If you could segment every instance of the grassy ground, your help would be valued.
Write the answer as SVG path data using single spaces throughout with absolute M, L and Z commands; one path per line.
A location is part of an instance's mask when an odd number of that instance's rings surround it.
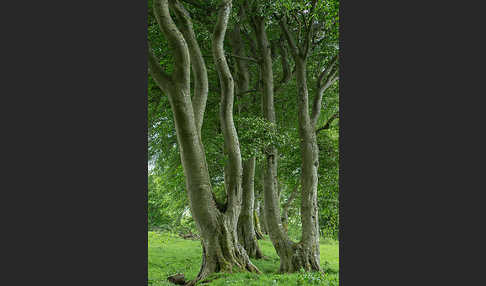
M 320 245 L 321 261 L 321 266 L 326 274 L 312 273 L 276 274 L 279 267 L 279 259 L 271 243 L 268 239 L 258 242 L 267 259 L 251 260 L 263 273 L 262 275 L 247 273 L 219 274 L 214 276 L 215 280 L 205 285 L 243 285 L 247 286 L 274 285 L 319 285 L 338 286 L 339 258 L 339 246 L 337 241 L 322 241 Z M 174 286 L 166 280 L 168 276 L 178 273 L 184 273 L 187 280 L 195 278 L 199 270 L 201 262 L 201 246 L 199 241 L 185 240 L 171 234 L 154 232 L 148 232 L 148 269 L 149 285 L 154 286 Z

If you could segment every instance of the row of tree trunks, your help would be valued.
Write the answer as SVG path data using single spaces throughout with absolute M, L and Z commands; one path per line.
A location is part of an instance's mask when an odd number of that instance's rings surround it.
M 264 181 L 263 185 L 264 195 L 264 218 L 266 225 L 266 229 L 280 259 L 280 272 L 294 272 L 297 268 L 292 261 L 295 253 L 294 248 L 295 244 L 290 239 L 282 226 L 280 210 L 280 203 L 277 182 L 277 168 L 278 152 L 275 147 L 271 147 L 265 150 L 266 154 L 264 169 Z M 263 88 L 262 106 L 264 118 L 271 123 L 276 124 L 276 120 L 274 102 L 274 84 L 271 51 L 265 28 L 265 18 L 254 14 L 252 18 L 252 22 L 261 59 L 261 69 Z
M 310 36 L 303 43 L 303 50 L 297 47 L 296 42 L 286 26 L 285 21 L 281 21 L 281 26 L 295 62 L 296 66 L 296 76 L 298 92 L 299 124 L 299 134 L 301 139 L 302 161 L 302 172 L 301 181 L 302 191 L 301 209 L 302 231 L 302 240 L 296 244 L 291 240 L 282 224 L 279 203 L 279 196 L 277 188 L 277 165 L 278 153 L 275 147 L 266 150 L 266 157 L 264 175 L 264 186 L 265 218 L 268 232 L 277 253 L 280 257 L 280 272 L 294 272 L 300 269 L 320 271 L 320 260 L 317 203 L 317 182 L 318 152 L 315 131 L 315 123 L 314 113 L 311 121 L 308 110 L 308 96 L 306 72 L 306 60 L 310 45 Z M 263 88 L 262 108 L 265 119 L 272 123 L 276 123 L 274 103 L 274 88 L 272 66 L 272 58 L 270 44 L 267 37 L 264 17 L 259 16 L 255 6 L 250 6 L 249 2 L 245 1 L 246 9 L 253 10 L 252 23 L 255 33 L 259 50 Z M 307 35 L 312 35 L 312 25 L 310 27 Z
M 192 285 L 215 272 L 241 270 L 260 272 L 250 261 L 246 248 L 256 257 L 260 256 L 255 231 L 259 224 L 255 214 L 254 193 L 254 158 L 243 162 L 233 118 L 233 106 L 235 95 L 234 80 L 227 63 L 223 45 L 232 5 L 232 0 L 222 0 L 218 6 L 218 15 L 212 38 L 212 52 L 221 87 L 220 121 L 224 140 L 224 152 L 228 159 L 225 166 L 226 207 L 224 211 L 217 208 L 212 189 L 201 134 L 201 130 L 208 91 L 207 73 L 202 54 L 196 39 L 189 14 L 177 0 L 154 0 L 154 13 L 160 28 L 169 44 L 175 63 L 172 73 L 168 74 L 154 55 L 149 44 L 149 70 L 154 80 L 168 97 L 173 112 L 181 159 L 185 177 L 190 209 L 200 234 L 203 253 L 201 269 L 196 279 L 187 284 Z M 264 206 L 260 205 L 260 225 L 263 232 L 267 231 L 280 259 L 280 272 L 292 272 L 300 270 L 320 270 L 319 241 L 317 203 L 317 187 L 318 151 L 315 130 L 323 93 L 337 78 L 337 70 L 332 68 L 337 59 L 319 75 L 317 90 L 311 115 L 309 115 L 309 100 L 307 84 L 307 56 L 311 46 L 312 22 L 306 35 L 310 36 L 302 40 L 302 47 L 298 47 L 292 34 L 286 26 L 286 19 L 281 19 L 280 24 L 294 61 L 298 92 L 297 96 L 299 112 L 299 132 L 302 153 L 301 202 L 302 240 L 296 244 L 289 238 L 282 222 L 277 184 L 277 170 L 278 150 L 273 147 L 265 149 L 263 179 Z M 255 33 L 259 54 L 263 114 L 265 119 L 272 123 L 276 123 L 274 103 L 274 88 L 272 65 L 272 55 L 265 28 L 266 20 L 255 12 L 249 18 Z M 194 77 L 194 95 L 191 100 L 190 81 L 191 66 Z M 244 9 L 249 10 L 254 9 L 245 0 Z M 288 80 L 289 69 L 285 67 L 287 75 L 283 80 Z M 173 21 L 169 7 L 177 23 Z M 252 5 L 259 5 L 256 0 Z

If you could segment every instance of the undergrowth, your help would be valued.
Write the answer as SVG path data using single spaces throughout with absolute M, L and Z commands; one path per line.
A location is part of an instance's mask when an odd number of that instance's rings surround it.
M 321 267 L 324 273 L 308 272 L 301 272 L 290 274 L 277 274 L 279 266 L 279 258 L 274 249 L 270 240 L 267 238 L 258 242 L 265 257 L 264 259 L 252 259 L 252 262 L 262 271 L 261 275 L 246 272 L 238 273 L 218 273 L 211 276 L 211 282 L 203 285 L 233 285 L 237 286 L 284 285 L 314 285 L 335 286 L 339 285 L 338 275 L 339 271 L 339 245 L 337 241 L 326 239 L 321 239 L 320 245 L 321 261 Z M 201 263 L 201 256 L 202 252 L 199 240 L 184 240 L 175 234 L 164 232 L 158 232 L 148 231 L 148 274 L 150 286 L 174 286 L 166 280 L 168 276 L 178 273 L 183 273 L 188 280 L 194 279 L 198 273 Z

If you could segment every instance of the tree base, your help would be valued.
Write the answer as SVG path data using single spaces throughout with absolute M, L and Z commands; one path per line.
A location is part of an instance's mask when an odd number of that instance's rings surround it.
M 252 218 L 246 217 L 241 215 L 238 222 L 238 237 L 239 243 L 243 246 L 246 251 L 247 255 L 252 258 L 258 259 L 262 258 L 263 255 L 259 247 L 257 240 L 256 234 L 254 229 L 254 225 L 251 223 Z
M 252 264 L 246 251 L 239 243 L 236 236 L 236 230 L 226 220 L 224 215 L 223 218 L 219 230 L 208 232 L 210 233 L 209 237 L 201 237 L 201 242 L 203 251 L 201 268 L 198 275 L 194 280 L 187 282 L 186 285 L 191 286 L 195 285 L 199 281 L 204 281 L 211 274 L 221 272 L 233 273 L 234 272 L 246 271 L 261 274 L 260 270 L 256 266 Z
M 291 243 L 290 245 L 279 251 L 280 261 L 280 266 L 279 273 L 291 273 L 299 271 L 302 269 L 305 271 L 321 271 L 320 266 L 320 257 L 319 246 L 307 247 L 300 243 Z

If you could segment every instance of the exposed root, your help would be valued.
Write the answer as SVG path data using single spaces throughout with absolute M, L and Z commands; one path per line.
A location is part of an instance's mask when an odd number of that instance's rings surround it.
M 184 275 L 185 274 L 180 273 L 167 277 L 167 280 L 172 283 L 179 285 L 185 285 L 186 283 L 186 281 Z
M 302 242 L 298 243 L 294 243 L 290 241 L 284 244 L 277 244 L 276 247 L 278 247 L 278 254 L 280 257 L 280 266 L 279 273 L 291 273 L 296 272 L 302 269 L 306 271 L 321 271 L 320 266 L 320 255 L 318 246 L 305 247 Z
M 214 273 L 221 272 L 231 273 L 235 272 L 246 271 L 254 273 L 261 274 L 261 271 L 256 266 L 252 264 L 246 251 L 239 243 L 236 237 L 236 233 L 233 227 L 226 223 L 224 219 L 221 219 L 220 231 L 215 233 L 205 240 L 202 238 L 201 242 L 203 250 L 202 263 L 199 273 L 194 280 L 187 282 L 186 285 L 191 286 L 195 285 L 199 281 L 203 281 L 207 280 L 208 276 Z
M 238 223 L 238 237 L 239 243 L 245 248 L 246 252 L 249 257 L 257 259 L 261 259 L 263 255 L 259 247 L 254 229 L 253 224 L 249 223 L 247 217 L 240 216 Z

